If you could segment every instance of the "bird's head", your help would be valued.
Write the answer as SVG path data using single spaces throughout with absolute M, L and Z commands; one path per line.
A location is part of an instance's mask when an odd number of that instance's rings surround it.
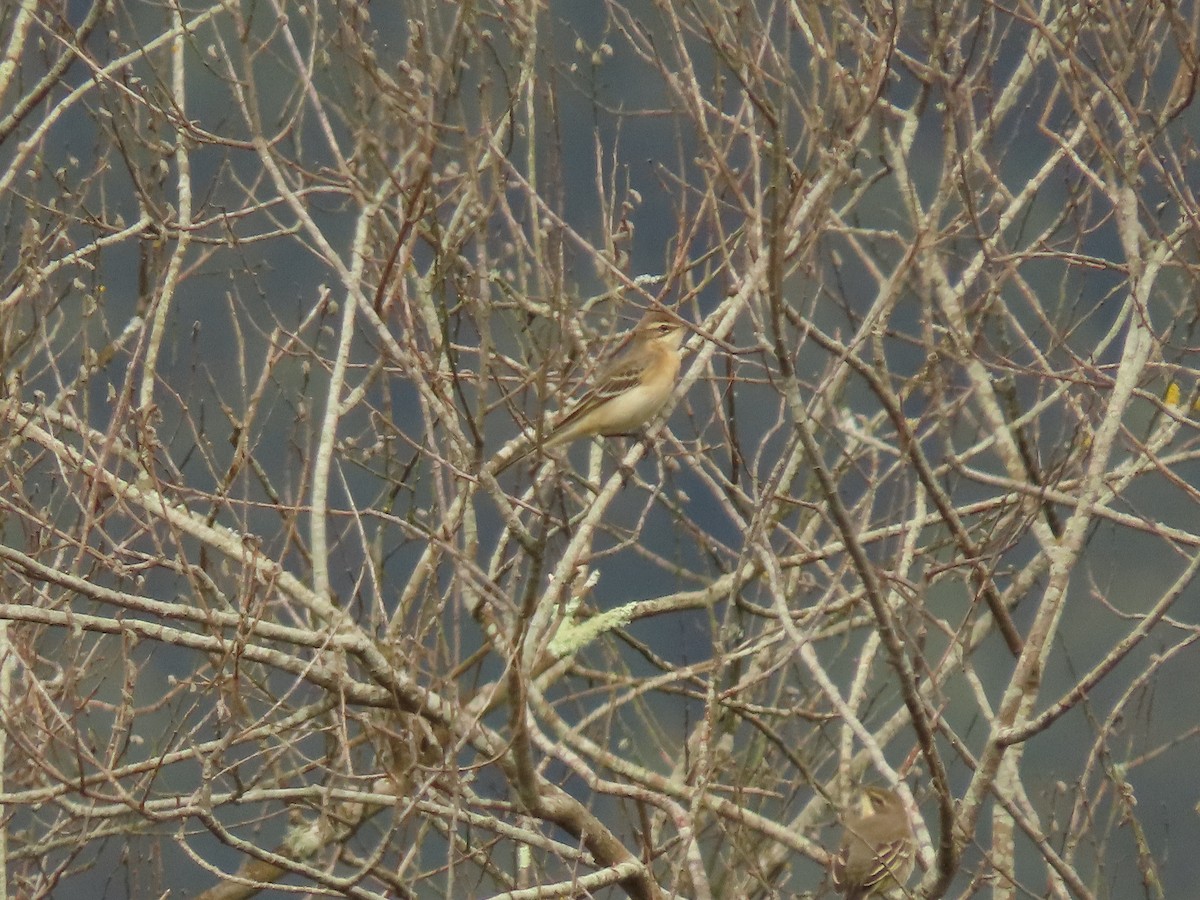
M 679 349 L 687 333 L 688 329 L 683 320 L 677 316 L 664 310 L 655 309 L 647 313 L 636 328 L 636 333 L 640 341 L 655 343 L 673 350 Z

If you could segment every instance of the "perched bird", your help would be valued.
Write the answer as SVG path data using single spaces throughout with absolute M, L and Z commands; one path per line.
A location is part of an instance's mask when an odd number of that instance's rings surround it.
M 894 791 L 876 786 L 865 787 L 861 814 L 847 819 L 840 847 L 832 862 L 832 877 L 835 888 L 849 900 L 862 900 L 869 897 L 879 897 L 906 884 L 914 865 L 914 840 L 902 800 Z
M 650 310 L 632 331 L 627 349 L 599 371 L 591 386 L 543 438 L 540 447 L 546 450 L 557 448 L 584 437 L 630 434 L 649 422 L 665 406 L 675 384 L 681 365 L 681 347 L 687 328 L 680 318 L 663 310 Z M 535 451 L 539 445 L 533 444 L 519 451 L 498 466 L 494 474 L 498 474 Z

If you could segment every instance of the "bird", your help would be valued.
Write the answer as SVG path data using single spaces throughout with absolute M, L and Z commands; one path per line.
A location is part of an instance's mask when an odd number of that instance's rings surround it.
M 839 849 L 831 862 L 833 886 L 849 900 L 864 900 L 869 897 L 880 897 L 906 883 L 914 867 L 914 840 L 902 800 L 896 792 L 879 786 L 866 786 L 864 790 L 862 812 L 847 819 Z
M 531 443 L 495 467 L 495 476 L 539 449 L 552 450 L 584 437 L 621 435 L 633 432 L 652 420 L 669 399 L 679 373 L 682 355 L 681 348 L 688 327 L 679 317 L 664 310 L 654 309 L 646 314 L 630 333 L 627 349 L 601 368 L 590 387 L 544 437 L 539 444 Z

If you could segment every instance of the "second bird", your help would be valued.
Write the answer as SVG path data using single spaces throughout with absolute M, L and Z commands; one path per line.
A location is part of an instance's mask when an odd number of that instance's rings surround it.
M 864 789 L 864 814 L 847 819 L 840 847 L 832 862 L 832 877 L 835 888 L 844 894 L 847 900 L 881 897 L 889 892 L 902 889 L 914 868 L 914 846 L 911 829 L 902 800 L 894 791 L 876 786 L 869 786 Z

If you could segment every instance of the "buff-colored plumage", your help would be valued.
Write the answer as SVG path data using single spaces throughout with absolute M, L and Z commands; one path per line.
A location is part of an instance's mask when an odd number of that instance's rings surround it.
M 678 317 L 664 311 L 651 310 L 631 333 L 627 349 L 600 370 L 590 387 L 544 437 L 540 446 L 547 450 L 563 446 L 583 437 L 630 434 L 651 421 L 667 402 L 675 385 L 681 365 L 681 346 L 687 328 Z M 495 471 L 496 475 L 537 450 L 537 445 L 530 444 L 499 464 Z

